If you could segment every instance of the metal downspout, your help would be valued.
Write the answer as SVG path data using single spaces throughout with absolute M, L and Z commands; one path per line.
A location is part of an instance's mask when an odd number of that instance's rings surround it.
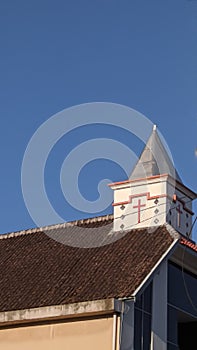
M 116 350 L 117 336 L 117 314 L 114 314 L 113 317 L 113 328 L 112 343 L 112 350 Z

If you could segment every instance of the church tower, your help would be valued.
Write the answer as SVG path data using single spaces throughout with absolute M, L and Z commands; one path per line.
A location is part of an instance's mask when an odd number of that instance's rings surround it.
M 138 228 L 151 227 L 159 226 L 168 223 L 181 234 L 186 236 L 191 235 L 192 225 L 192 202 L 197 196 L 195 193 L 183 184 L 163 143 L 156 126 L 154 126 L 153 130 L 143 151 L 135 167 L 128 180 L 109 184 L 114 191 L 114 201 L 113 205 L 114 211 L 114 231 L 127 230 Z

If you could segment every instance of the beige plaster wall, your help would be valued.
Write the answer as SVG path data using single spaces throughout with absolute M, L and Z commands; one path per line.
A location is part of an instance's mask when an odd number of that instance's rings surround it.
M 113 318 L 101 318 L 103 319 L 88 320 L 84 320 L 72 322 L 57 324 L 34 326 L 23 327 L 8 329 L 0 329 L 0 348 L 3 350 L 57 350 L 93 350 L 111 350 L 112 346 Z

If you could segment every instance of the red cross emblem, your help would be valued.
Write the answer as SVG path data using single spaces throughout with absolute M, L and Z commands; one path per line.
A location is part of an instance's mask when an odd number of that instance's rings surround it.
M 141 221 L 141 208 L 146 206 L 146 204 L 141 204 L 141 199 L 138 199 L 138 205 L 134 206 L 133 207 L 133 208 L 137 208 L 138 210 L 138 223 L 142 222 Z
M 183 212 L 181 209 L 180 203 L 176 208 L 177 214 L 177 224 L 179 228 L 181 225 L 181 215 Z

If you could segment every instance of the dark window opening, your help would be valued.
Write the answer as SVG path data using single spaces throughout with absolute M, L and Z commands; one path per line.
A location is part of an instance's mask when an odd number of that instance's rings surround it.
M 197 325 L 197 321 L 192 322 L 188 321 L 186 322 L 179 322 L 178 325 L 178 342 L 179 350 L 194 350 L 196 346 L 196 339 Z
M 168 266 L 168 333 L 167 337 L 168 343 L 167 350 L 192 350 L 197 349 L 196 345 L 197 325 L 197 313 L 196 315 L 197 295 L 196 289 L 197 281 L 197 276 L 194 274 L 173 263 L 170 262 Z
M 134 317 L 135 321 L 134 336 L 134 349 L 137 350 L 150 350 L 151 342 L 151 330 L 152 308 L 152 283 L 149 284 L 149 285 L 141 295 L 137 297 L 135 305 L 135 313 Z

